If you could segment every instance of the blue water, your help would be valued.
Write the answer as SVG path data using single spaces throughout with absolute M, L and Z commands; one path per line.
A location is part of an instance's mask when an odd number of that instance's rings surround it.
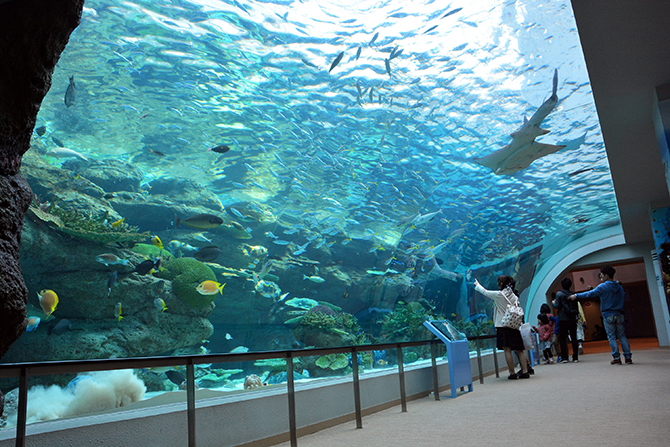
M 291 243 L 290 252 L 312 239 L 304 255 L 319 244 L 343 251 L 350 241 L 364 243 L 376 256 L 377 264 L 357 265 L 358 271 L 396 269 L 423 295 L 444 312 L 458 311 L 464 317 L 487 310 L 466 297 L 471 273 L 519 275 L 524 288 L 529 286 L 534 269 L 567 244 L 606 228 L 618 228 L 619 220 L 606 154 L 571 8 L 569 1 L 297 1 L 86 1 L 83 16 L 57 66 L 52 87 L 40 110 L 37 126 L 47 126 L 47 134 L 35 139 L 46 148 L 55 147 L 52 137 L 92 159 L 121 158 L 142 171 L 148 192 L 157 178 L 190 179 L 216 195 L 227 210 L 220 213 L 235 218 L 229 208 L 262 214 L 276 236 Z M 569 145 L 512 175 L 499 175 L 472 160 L 499 150 L 551 94 L 554 70 L 558 70 L 558 104 L 541 125 L 551 133 L 536 138 L 543 143 Z M 441 269 L 458 277 L 428 285 L 431 255 L 438 257 Z M 279 249 L 256 223 L 244 223 L 254 236 L 248 243 Z M 413 229 L 401 223 L 410 216 L 440 211 L 434 219 Z M 77 81 L 77 100 L 67 109 L 63 99 L 70 75 Z M 224 155 L 207 149 L 224 144 L 232 149 Z M 375 316 L 374 302 L 360 309 Z M 332 63 L 342 51 L 342 60 L 329 72 Z M 423 267 L 410 271 L 417 258 Z M 382 322 L 383 312 L 373 322 Z

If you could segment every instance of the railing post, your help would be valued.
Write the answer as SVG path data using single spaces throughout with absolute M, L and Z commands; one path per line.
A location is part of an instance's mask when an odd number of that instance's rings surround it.
M 437 365 L 436 361 L 437 353 L 436 341 L 434 339 L 431 343 L 431 353 L 432 365 L 433 383 L 435 400 L 438 401 L 440 400 L 439 395 L 439 389 L 438 374 Z
M 293 371 L 293 363 L 292 354 L 289 352 L 287 356 L 287 389 L 288 395 L 289 425 L 290 443 L 291 447 L 297 447 L 297 429 L 296 416 L 295 395 L 295 391 Z
M 476 340 L 477 352 L 478 369 L 480 384 L 484 384 L 483 371 L 482 373 L 483 365 L 482 367 L 481 349 L 480 340 Z
M 399 376 L 400 393 L 401 401 L 401 412 L 407 412 L 406 392 L 405 387 L 404 373 L 403 356 L 401 344 L 397 344 L 397 356 Z
M 188 432 L 188 447 L 196 447 L 196 433 L 195 410 L 195 388 L 194 367 L 192 358 L 188 358 L 186 367 L 187 371 L 187 387 L 186 391 L 187 397 L 187 410 Z
M 21 367 L 19 386 L 18 407 L 16 433 L 16 447 L 25 447 L 26 428 L 27 418 L 27 367 Z
M 362 423 L 362 415 L 360 395 L 360 387 L 358 365 L 358 360 L 356 348 L 352 348 L 351 356 L 352 360 L 352 365 L 353 387 L 355 408 L 356 420 L 356 428 L 359 429 L 363 428 Z

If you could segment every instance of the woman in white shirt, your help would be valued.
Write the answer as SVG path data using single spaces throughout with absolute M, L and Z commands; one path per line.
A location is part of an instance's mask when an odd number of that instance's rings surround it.
M 506 361 L 510 374 L 507 379 L 513 380 L 530 378 L 523 340 L 519 330 L 514 329 L 502 326 L 502 319 L 509 303 L 519 305 L 518 297 L 514 289 L 515 285 L 514 279 L 507 275 L 502 275 L 498 277 L 498 286 L 499 290 L 495 291 L 485 289 L 475 278 L 475 290 L 488 298 L 493 300 L 495 305 L 494 318 L 494 325 L 496 329 L 497 342 L 496 347 L 504 351 Z M 515 363 L 512 354 L 512 350 L 516 353 L 519 359 L 522 370 L 517 375 L 515 372 Z

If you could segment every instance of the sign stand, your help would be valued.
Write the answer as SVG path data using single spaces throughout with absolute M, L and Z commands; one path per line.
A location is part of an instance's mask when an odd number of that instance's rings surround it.
M 448 320 L 434 320 L 430 321 L 425 321 L 424 324 L 429 330 L 447 345 L 447 351 L 452 398 L 457 397 L 457 389 L 468 386 L 468 392 L 473 392 L 473 387 L 471 367 L 468 339 L 464 338 L 459 340 L 454 339 L 462 335 L 455 331 Z

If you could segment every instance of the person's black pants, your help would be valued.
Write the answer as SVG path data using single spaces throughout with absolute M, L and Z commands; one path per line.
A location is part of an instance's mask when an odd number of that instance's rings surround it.
M 578 360 L 579 345 L 576 334 L 577 325 L 576 320 L 568 321 L 561 320 L 559 324 L 559 343 L 561 351 L 561 360 L 569 360 L 567 341 L 569 334 L 572 344 L 573 360 Z

